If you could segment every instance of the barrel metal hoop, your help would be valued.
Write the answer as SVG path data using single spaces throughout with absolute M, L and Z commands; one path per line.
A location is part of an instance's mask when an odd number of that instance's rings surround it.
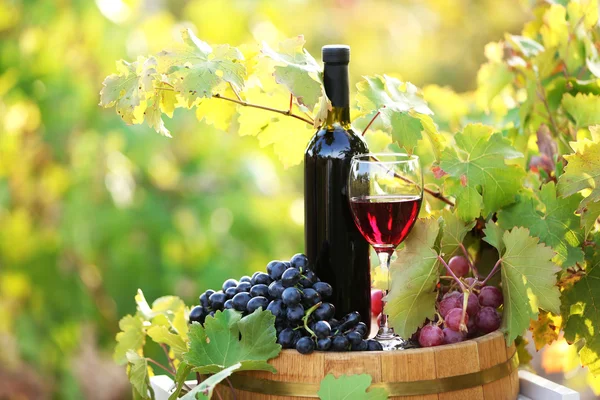
M 371 384 L 370 388 L 385 388 L 390 396 L 406 396 L 434 394 L 461 390 L 483 385 L 506 377 L 516 370 L 519 364 L 516 350 L 512 357 L 505 362 L 483 370 L 467 374 L 429 380 L 423 380 L 407 382 L 383 382 Z M 321 384 L 296 382 L 287 382 L 259 379 L 246 375 L 234 374 L 229 379 L 233 387 L 238 390 L 268 395 L 316 398 Z

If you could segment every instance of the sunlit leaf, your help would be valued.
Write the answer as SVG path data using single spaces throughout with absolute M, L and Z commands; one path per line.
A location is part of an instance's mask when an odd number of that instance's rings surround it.
M 582 94 L 580 93 L 574 96 L 568 93 L 563 96 L 562 104 L 564 108 L 575 121 L 577 127 L 586 127 L 593 125 L 600 124 L 600 96 L 596 96 L 591 94 Z
M 443 209 L 440 215 L 440 223 L 442 224 L 441 251 L 445 257 L 450 257 L 456 253 L 459 250 L 459 246 L 463 241 L 466 235 L 475 225 L 476 221 L 473 221 L 466 223 L 459 218 L 457 214 L 448 209 Z
M 596 305 L 600 304 L 600 261 L 596 254 L 594 259 L 590 261 L 586 269 L 584 277 L 562 293 L 562 312 L 564 324 L 565 339 L 571 344 L 584 338 L 585 342 L 579 353 L 582 364 L 587 366 L 594 375 L 600 375 L 600 308 Z
M 126 355 L 129 366 L 128 374 L 130 382 L 141 398 L 146 399 L 150 399 L 149 393 L 152 389 L 149 383 L 149 376 L 148 363 L 146 358 L 139 356 L 135 351 L 128 351 Z
M 127 352 L 132 350 L 137 351 L 141 350 L 145 342 L 145 333 L 143 327 L 143 321 L 141 317 L 137 315 L 132 316 L 128 315 L 119 320 L 119 327 L 121 331 L 116 336 L 117 344 L 113 356 L 114 360 L 119 364 L 124 364 L 127 360 Z
M 515 201 L 515 195 L 521 187 L 525 172 L 522 168 L 512 165 L 506 165 L 505 160 L 515 158 L 522 157 L 500 133 L 493 133 L 493 128 L 478 124 L 472 124 L 465 127 L 463 131 L 455 135 L 456 147 L 452 148 L 446 148 L 442 154 L 440 167 L 449 175 L 446 179 L 447 192 L 456 198 L 456 206 L 458 215 L 465 221 L 473 220 L 483 214 L 484 217 Z
M 274 75 L 277 82 L 284 85 L 295 96 L 299 103 L 305 105 L 312 110 L 318 102 L 323 93 L 321 74 L 321 66 L 317 62 L 304 47 L 305 41 L 303 36 L 298 36 L 295 38 L 287 39 L 279 44 L 278 51 L 273 50 L 265 42 L 263 45 L 262 53 L 275 61 L 279 65 L 275 66 L 275 71 Z
M 224 311 L 217 311 L 214 317 L 208 317 L 204 325 L 196 324 L 191 325 L 189 334 L 190 342 L 189 352 L 184 355 L 184 360 L 194 367 L 195 371 L 202 373 L 215 373 L 240 362 L 241 364 L 240 370 L 262 370 L 276 372 L 273 366 L 267 363 L 269 359 L 278 355 L 281 349 L 280 345 L 276 343 L 276 336 L 274 322 L 275 318 L 271 312 L 258 310 L 242 319 L 241 314 L 233 310 Z
M 427 318 L 433 319 L 435 312 L 435 301 L 437 296 L 435 290 L 439 277 L 438 258 L 438 240 L 440 229 L 438 221 L 434 219 L 417 220 L 410 234 L 406 239 L 404 248 L 398 252 L 398 257 L 391 267 L 391 289 L 385 305 L 385 311 L 388 315 L 390 324 L 398 335 L 405 338 L 409 337 L 424 323 Z
M 562 196 L 570 196 L 585 189 L 591 189 L 589 195 L 581 201 L 579 209 L 583 209 L 588 203 L 600 201 L 600 144 L 584 138 L 576 142 L 572 142 L 571 145 L 575 150 L 574 154 L 564 156 L 568 163 L 563 174 L 559 178 L 557 187 L 558 193 Z
M 527 329 L 532 319 L 537 319 L 540 308 L 559 315 L 560 301 L 560 293 L 556 284 L 556 278 L 554 274 L 560 270 L 551 260 L 555 254 L 551 248 L 539 243 L 539 239 L 531 236 L 529 230 L 525 228 L 515 228 L 510 231 L 505 231 L 502 237 L 502 241 L 505 248 L 500 254 L 504 305 L 502 328 L 506 334 L 506 342 L 510 343 Z M 488 227 L 484 232 L 488 233 Z
M 534 193 L 533 197 L 526 195 L 521 195 L 516 203 L 498 212 L 498 223 L 504 230 L 509 230 L 516 226 L 527 227 L 533 235 L 539 237 L 540 241 L 551 247 L 557 254 L 553 260 L 564 268 L 571 266 L 578 262 L 582 262 L 584 254 L 580 247 L 584 237 L 580 228 L 580 220 L 574 213 L 581 199 L 580 195 L 566 198 L 557 198 L 556 188 L 554 182 L 550 182 Z

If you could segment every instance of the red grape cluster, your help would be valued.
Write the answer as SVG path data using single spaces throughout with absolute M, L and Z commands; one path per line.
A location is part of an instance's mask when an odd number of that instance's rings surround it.
M 440 300 L 437 304 L 438 318 L 420 329 L 416 334 L 419 344 L 424 347 L 429 347 L 460 342 L 466 339 L 489 333 L 498 329 L 501 323 L 501 316 L 498 310 L 503 305 L 503 294 L 496 286 L 485 286 L 475 278 L 469 277 L 464 278 L 469 272 L 469 262 L 465 257 L 455 256 L 450 259 L 448 266 L 457 278 L 461 278 L 467 289 L 464 293 L 458 288 L 450 289 Z

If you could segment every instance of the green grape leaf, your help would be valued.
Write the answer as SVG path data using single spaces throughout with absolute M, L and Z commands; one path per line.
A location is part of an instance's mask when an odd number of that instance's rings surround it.
M 389 109 L 384 109 L 382 112 L 381 117 L 384 121 L 384 123 L 389 124 L 391 128 L 391 133 L 393 140 L 411 152 L 417 146 L 417 142 L 422 139 L 422 134 L 423 126 L 419 119 L 415 118 L 408 113 L 399 113 Z
M 275 66 L 275 70 L 274 75 L 277 82 L 285 86 L 296 98 L 299 104 L 306 105 L 311 111 L 324 95 L 323 86 L 321 75 L 321 67 L 317 61 L 312 57 L 304 47 L 305 42 L 304 37 L 301 35 L 294 38 L 287 39 L 279 44 L 278 52 L 274 50 L 265 43 L 263 43 L 262 53 L 273 60 L 279 65 Z
M 182 337 L 174 333 L 170 332 L 169 328 L 165 326 L 151 326 L 147 331 L 147 335 L 155 342 L 161 344 L 165 344 L 169 346 L 174 353 L 177 359 L 181 359 L 182 354 L 187 351 L 187 347 L 186 343 Z
M 338 379 L 332 374 L 328 374 L 321 382 L 319 390 L 317 394 L 321 400 L 348 400 L 352 399 L 371 400 L 384 400 L 388 398 L 388 392 L 383 388 L 375 388 L 368 390 L 373 378 L 369 374 L 351 375 L 341 375 Z
M 440 216 L 440 223 L 442 223 L 441 252 L 445 257 L 449 257 L 455 254 L 459 248 L 459 246 L 463 241 L 465 236 L 475 225 L 476 221 L 472 221 L 467 223 L 458 218 L 457 214 L 448 209 L 443 209 Z
M 571 147 L 575 150 L 574 154 L 564 156 L 568 163 L 563 173 L 559 178 L 557 187 L 558 193 L 562 196 L 570 196 L 584 189 L 591 189 L 591 193 L 581 201 L 579 211 L 586 207 L 587 203 L 600 201 L 600 143 L 585 138 L 571 143 Z
M 147 96 L 146 92 L 153 92 L 153 82 L 156 71 L 156 59 L 153 57 L 147 58 L 139 57 L 137 61 L 131 63 L 121 60 L 116 63 L 118 74 L 110 74 L 103 82 L 103 87 L 100 93 L 100 105 L 106 108 L 115 106 L 117 112 L 126 124 L 138 124 L 144 121 L 138 115 L 138 111 L 145 100 Z
M 545 50 L 544 46 L 539 43 L 533 39 L 522 36 L 506 34 L 505 37 L 508 42 L 516 49 L 520 52 L 526 57 L 533 57 L 537 55 Z
M 237 312 L 233 310 L 217 311 L 214 317 L 208 317 L 204 325 L 194 324 L 190 327 L 189 335 L 190 341 L 189 352 L 184 355 L 184 360 L 195 368 L 195 372 L 206 373 L 216 373 L 239 362 L 241 365 L 240 370 L 263 370 L 276 372 L 273 366 L 267 363 L 269 359 L 278 355 L 281 349 L 280 345 L 276 343 L 276 334 L 274 324 L 275 318 L 271 312 L 258 310 L 244 318 Z
M 562 105 L 565 110 L 574 120 L 578 128 L 587 127 L 591 125 L 600 124 L 600 96 L 589 94 L 578 93 L 575 97 L 568 93 L 563 96 Z
M 243 89 L 246 73 L 246 69 L 242 62 L 244 58 L 241 52 L 236 48 L 226 45 L 221 45 L 214 48 L 197 38 L 190 29 L 182 29 L 182 36 L 183 44 L 173 50 L 166 50 L 161 52 L 156 56 L 158 63 L 158 70 L 163 73 L 168 73 L 176 93 L 182 97 L 187 103 L 188 107 L 195 103 L 198 98 L 212 97 L 217 88 L 224 83 L 229 83 L 238 91 Z
M 436 126 L 430 116 L 433 113 L 414 85 L 409 82 L 404 83 L 395 78 L 384 76 L 365 77 L 365 80 L 357 84 L 358 92 L 357 98 L 359 108 L 364 114 L 371 115 L 377 109 L 380 113 L 377 127 L 391 133 L 393 140 L 403 147 L 411 154 L 419 141 L 424 138 L 423 133 L 430 143 L 436 156 L 440 157 L 441 145 Z
M 503 253 L 505 249 L 504 244 L 502 237 L 505 231 L 492 221 L 491 220 L 486 223 L 484 231 L 486 236 L 482 239 L 497 249 L 499 253 Z
M 130 350 L 126 355 L 129 366 L 128 375 L 130 382 L 140 398 L 145 399 L 151 398 L 148 394 L 152 389 L 149 383 L 149 372 L 147 359 L 141 356 L 135 352 Z
M 127 363 L 127 355 L 128 351 L 138 351 L 143 348 L 145 341 L 145 333 L 143 327 L 143 319 L 137 314 L 133 316 L 127 315 L 119 321 L 119 327 L 122 331 L 116 334 L 116 338 L 117 344 L 113 356 L 115 362 L 121 365 Z
M 511 343 L 528 328 L 532 319 L 537 319 L 540 308 L 559 315 L 560 299 L 560 293 L 556 283 L 556 278 L 554 274 L 561 269 L 551 261 L 555 254 L 551 248 L 539 243 L 539 239 L 530 235 L 529 229 L 518 227 L 506 232 L 502 235 L 504 251 L 499 250 L 500 256 L 504 302 L 504 310 L 502 328 L 506 335 L 506 343 Z M 486 235 L 493 237 L 497 232 L 488 232 L 487 227 L 484 231 Z
M 564 290 L 562 294 L 562 306 L 563 326 L 566 340 L 571 343 L 584 339 L 585 344 L 579 353 L 582 364 L 588 367 L 594 375 L 600 375 L 600 309 L 598 305 L 600 301 L 600 259 L 596 253 L 592 261 L 588 263 L 585 276 L 578 281 L 572 286 Z
M 236 371 L 241 369 L 242 365 L 240 362 L 222 370 L 206 379 L 181 398 L 181 400 L 211 399 L 214 390 L 217 385 L 224 380 L 230 376 Z
M 109 75 L 103 82 L 103 88 L 100 93 L 100 105 L 106 108 L 114 105 L 117 112 L 127 124 L 141 124 L 144 120 L 160 134 L 167 137 L 171 136 L 162 119 L 162 112 L 172 117 L 176 102 L 175 93 L 169 86 L 166 79 L 157 73 L 157 61 L 154 57 L 144 58 L 140 56 L 136 62 L 129 63 L 122 60 L 117 63 L 118 74 Z
M 438 221 L 434 219 L 420 219 L 416 223 L 406 241 L 403 249 L 399 251 L 397 259 L 391 266 L 391 273 L 392 279 L 390 292 L 387 296 L 385 310 L 389 317 L 389 323 L 401 337 L 410 337 L 423 323 L 427 318 L 434 319 L 436 294 L 435 287 L 439 279 L 438 256 L 437 250 L 440 227 Z
M 433 114 L 427 103 L 419 93 L 417 87 L 409 82 L 402 82 L 395 78 L 385 75 L 383 76 L 364 76 L 365 80 L 357 84 L 358 93 L 357 98 L 358 106 L 362 111 L 367 112 L 384 108 L 388 108 L 398 112 L 406 112 L 413 110 L 418 113 L 429 115 Z
M 551 182 L 542 186 L 541 190 L 535 192 L 533 196 L 521 195 L 519 201 L 503 210 L 498 212 L 498 223 L 501 228 L 508 230 L 516 226 L 528 227 L 532 235 L 539 237 L 540 241 L 551 247 L 557 253 L 553 260 L 556 264 L 566 268 L 583 261 L 584 254 L 580 246 L 584 238 L 583 233 L 580 228 L 580 219 L 573 213 L 581 200 L 580 196 L 572 196 L 568 198 L 557 198 L 555 182 Z
M 600 201 L 586 203 L 588 204 L 581 210 L 581 226 L 584 230 L 584 235 L 586 238 L 589 234 L 595 227 L 597 219 L 600 217 Z
M 504 164 L 506 159 L 522 157 L 499 132 L 492 134 L 493 128 L 478 124 L 470 124 L 465 127 L 463 131 L 455 135 L 456 146 L 452 148 L 446 148 L 442 154 L 440 164 L 441 169 L 448 174 L 445 183 L 448 193 L 456 197 L 456 210 L 460 218 L 466 221 L 472 220 L 478 217 L 483 213 L 484 217 L 513 202 L 516 194 L 521 187 L 526 172 L 518 166 Z
M 158 298 L 153 302 L 152 307 L 149 306 L 142 291 L 139 288 L 135 298 L 138 309 L 145 318 L 149 320 L 159 315 L 165 315 L 169 317 L 173 317 L 175 312 L 179 311 L 185 308 L 185 304 L 179 297 L 173 296 L 165 296 Z

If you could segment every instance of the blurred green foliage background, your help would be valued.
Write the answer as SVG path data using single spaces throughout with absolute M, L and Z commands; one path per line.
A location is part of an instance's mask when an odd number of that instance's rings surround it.
M 287 258 L 303 249 L 302 166 L 284 170 L 270 148 L 261 149 L 254 137 L 238 137 L 234 127 L 227 133 L 198 121 L 191 112 L 180 111 L 167 124 L 175 138 L 163 138 L 146 126 L 126 127 L 114 112 L 97 107 L 102 79 L 114 70 L 114 60 L 158 51 L 175 41 L 182 26 L 190 26 L 205 42 L 238 45 L 264 40 L 274 45 L 283 38 L 304 33 L 309 51 L 318 59 L 321 45 L 344 42 L 353 48 L 351 70 L 354 84 L 362 74 L 395 73 L 418 85 L 433 83 L 463 91 L 475 88 L 477 69 L 484 60 L 483 44 L 502 38 L 503 32 L 518 32 L 527 16 L 522 4 L 516 0 L 424 0 L 318 0 L 0 0 L 0 349 L 0 398 L 115 399 L 130 397 L 125 374 L 110 359 L 119 317 L 134 310 L 133 296 L 139 286 L 150 300 L 171 292 L 193 305 L 198 294 L 228 277 L 238 277 L 262 268 L 272 258 Z

